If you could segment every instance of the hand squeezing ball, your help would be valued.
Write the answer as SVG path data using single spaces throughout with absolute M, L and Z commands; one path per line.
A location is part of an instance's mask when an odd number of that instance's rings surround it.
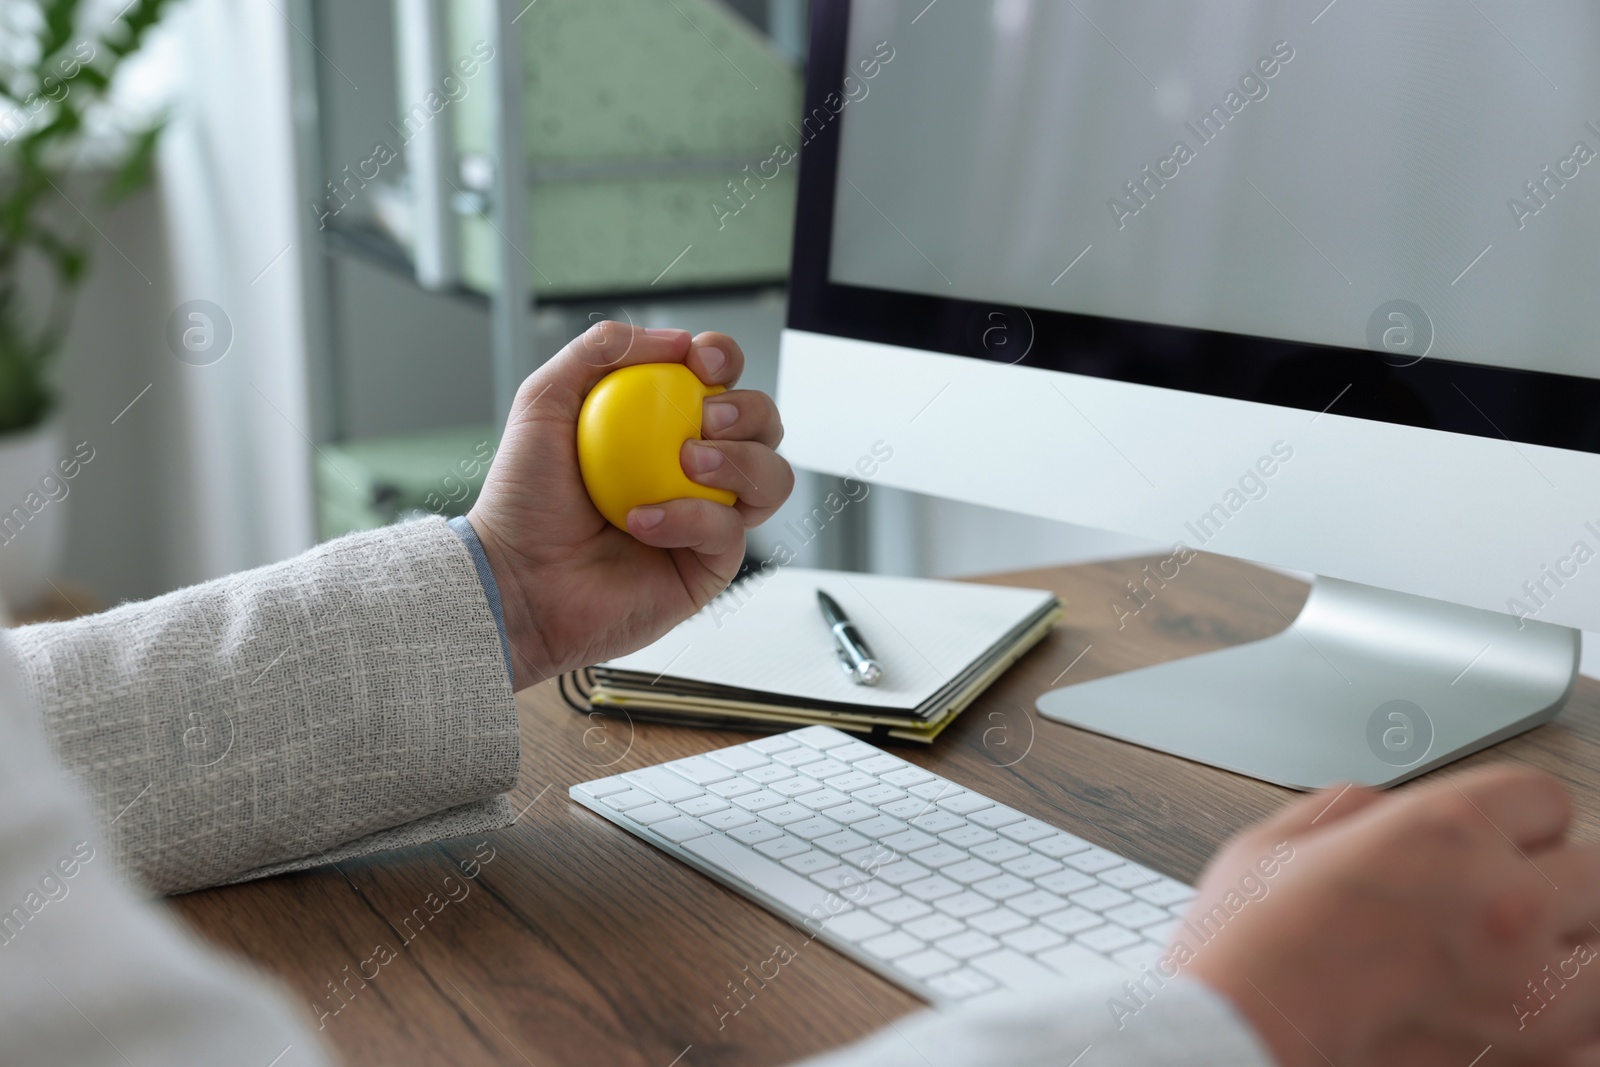
M 578 460 L 585 487 L 596 508 L 613 525 L 626 531 L 626 517 L 631 509 L 683 497 L 703 498 L 728 506 L 738 499 L 733 491 L 705 486 L 688 479 L 679 460 L 684 442 L 701 438 L 703 400 L 724 391 L 722 386 L 706 386 L 687 366 L 679 363 L 649 363 L 626 367 L 606 375 L 589 393 L 580 409 L 577 431 Z

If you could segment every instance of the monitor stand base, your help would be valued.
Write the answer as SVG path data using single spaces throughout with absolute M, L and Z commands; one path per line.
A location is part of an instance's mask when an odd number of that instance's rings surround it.
M 1039 697 L 1036 708 L 1046 718 L 1292 788 L 1311 789 L 1346 782 L 1375 786 L 1394 785 L 1550 720 L 1567 700 L 1576 681 L 1581 645 L 1579 630 L 1319 576 L 1301 612 L 1287 630 L 1263 640 L 1057 689 Z

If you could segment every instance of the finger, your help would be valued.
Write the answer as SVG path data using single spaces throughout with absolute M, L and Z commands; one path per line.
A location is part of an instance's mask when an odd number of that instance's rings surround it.
M 783 427 L 775 402 L 767 394 L 751 390 L 730 391 L 707 399 L 703 404 L 702 432 L 705 437 L 712 439 L 756 441 L 770 448 L 776 448 L 783 438 Z
M 517 405 L 519 410 L 532 410 L 548 395 L 570 405 L 580 402 L 604 376 L 621 367 L 645 363 L 684 363 L 691 354 L 690 334 L 682 329 L 646 329 L 629 324 L 607 320 L 595 324 L 565 346 L 541 368 L 526 379 L 519 390 Z
M 695 336 L 692 342 L 693 352 L 686 361 L 705 384 L 731 386 L 741 377 L 745 363 L 745 356 L 739 345 L 728 335 L 718 332 L 704 332 Z
M 794 475 L 788 462 L 767 446 L 753 442 L 688 440 L 682 447 L 680 461 L 686 475 L 698 484 L 735 491 L 742 503 L 757 509 L 775 509 L 787 499 L 793 487 Z
M 744 552 L 744 526 L 742 517 L 736 509 L 698 498 L 681 498 L 666 502 L 634 508 L 627 515 L 628 532 L 641 542 L 654 547 L 673 549 L 688 549 L 706 558 L 706 565 L 725 582 L 736 574 Z
M 1493 767 L 1466 774 L 1435 784 L 1411 794 L 1411 798 L 1454 805 L 1456 796 L 1462 798 L 1497 831 L 1519 849 L 1537 849 L 1558 842 L 1567 831 L 1572 815 L 1572 802 L 1564 786 L 1551 775 L 1529 769 L 1509 767 Z
M 1553 923 L 1556 930 L 1600 945 L 1600 883 L 1600 845 L 1586 844 L 1567 845 L 1547 851 L 1530 860 L 1547 881 L 1556 888 L 1552 892 L 1554 902 Z

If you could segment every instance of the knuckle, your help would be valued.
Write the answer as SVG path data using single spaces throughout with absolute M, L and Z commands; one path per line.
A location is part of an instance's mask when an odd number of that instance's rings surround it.
M 622 324 L 612 320 L 602 320 L 595 323 L 584 332 L 584 342 L 589 347 L 602 350 L 615 343 L 620 339 L 620 333 L 623 328 Z

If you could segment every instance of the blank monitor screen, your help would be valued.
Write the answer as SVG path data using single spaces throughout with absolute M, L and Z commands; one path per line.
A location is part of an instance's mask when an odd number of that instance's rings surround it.
M 1048 310 L 1594 379 L 1600 326 L 1600 99 L 1600 5 L 1572 0 L 1456 0 L 1268 2 L 1229 0 L 999 0 L 995 3 L 857 0 L 850 7 L 847 56 L 867 56 L 886 41 L 893 55 L 870 80 L 845 79 L 827 280 L 835 284 Z

